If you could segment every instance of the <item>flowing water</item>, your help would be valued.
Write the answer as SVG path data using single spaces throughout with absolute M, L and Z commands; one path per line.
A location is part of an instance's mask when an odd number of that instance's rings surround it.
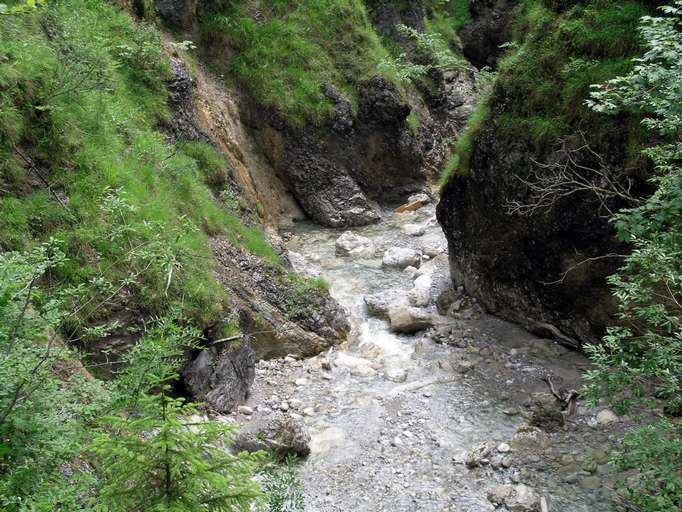
M 363 299 L 367 295 L 393 289 L 411 290 L 415 276 L 402 270 L 382 268 L 380 256 L 386 248 L 394 246 L 425 248 L 433 254 L 446 247 L 443 235 L 435 220 L 433 205 L 409 214 L 386 213 L 381 224 L 354 229 L 355 233 L 373 240 L 379 257 L 360 259 L 335 256 L 335 241 L 343 232 L 301 224 L 289 244 L 298 271 L 322 276 L 330 283 L 332 296 L 347 310 L 352 329 L 348 341 L 322 356 L 305 361 L 260 363 L 251 403 L 264 414 L 277 413 L 282 401 L 287 401 L 288 413 L 304 421 L 312 436 L 312 453 L 302 467 L 307 511 L 451 511 L 474 512 L 495 510 L 485 494 L 493 485 L 504 483 L 526 483 L 547 499 L 553 512 L 606 512 L 618 509 L 610 500 L 614 493 L 608 489 L 609 473 L 602 448 L 612 434 L 594 421 L 594 412 L 582 408 L 561 432 L 514 439 L 518 429 L 527 424 L 524 403 L 533 392 L 548 391 L 540 377 L 549 372 L 568 386 L 577 386 L 580 370 L 587 362 L 579 355 L 546 340 L 538 339 L 517 327 L 471 310 L 449 318 L 439 316 L 433 303 L 428 307 L 436 320 L 436 331 L 451 333 L 458 342 L 452 345 L 435 343 L 429 334 L 398 335 L 391 332 L 387 321 L 369 316 Z M 511 453 L 493 455 L 497 462 L 469 470 L 463 462 L 467 451 L 482 442 L 511 444 Z M 422 266 L 432 269 L 432 288 L 444 287 L 449 281 L 445 254 Z M 407 223 L 426 226 L 423 236 L 408 236 L 401 229 Z M 332 362 L 332 370 L 322 369 L 323 360 Z

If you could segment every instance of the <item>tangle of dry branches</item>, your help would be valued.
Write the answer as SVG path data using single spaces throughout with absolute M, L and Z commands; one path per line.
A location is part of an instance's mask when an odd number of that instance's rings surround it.
M 527 188 L 529 193 L 525 200 L 509 200 L 506 207 L 508 214 L 530 216 L 550 209 L 560 201 L 584 192 L 590 193 L 598 201 L 600 215 L 610 216 L 614 214 L 609 203 L 616 199 L 632 206 L 641 205 L 642 199 L 632 194 L 633 180 L 627 176 L 618 176 L 614 169 L 605 162 L 604 158 L 592 149 L 581 132 L 582 144 L 573 150 L 566 139 L 561 141 L 561 148 L 555 153 L 556 157 L 555 161 L 548 163 L 542 163 L 532 160 L 534 166 L 527 178 L 516 176 Z M 589 165 L 584 162 L 595 162 Z

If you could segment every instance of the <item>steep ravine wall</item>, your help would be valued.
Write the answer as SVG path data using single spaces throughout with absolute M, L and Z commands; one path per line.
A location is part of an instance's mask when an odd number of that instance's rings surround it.
M 226 236 L 215 236 L 210 244 L 216 262 L 215 273 L 217 281 L 228 291 L 229 299 L 222 317 L 204 329 L 205 345 L 191 353 L 182 374 L 185 390 L 220 411 L 229 411 L 246 399 L 255 375 L 255 361 L 292 355 L 303 357 L 317 354 L 344 339 L 349 328 L 344 312 L 326 290 L 293 274 L 281 249 L 277 228 L 286 227 L 294 220 L 304 218 L 304 214 L 277 175 L 260 154 L 241 120 L 236 97 L 201 66 L 193 66 L 186 55 L 174 49 L 171 39 L 167 36 L 166 49 L 171 55 L 172 78 L 168 81 L 170 120 L 166 129 L 172 139 L 208 141 L 230 164 L 232 182 L 220 193 L 229 193 L 229 200 L 247 203 L 246 222 L 260 222 L 269 234 L 270 242 L 280 254 L 282 265 L 274 265 L 234 244 Z M 115 336 L 105 341 L 105 346 L 125 347 L 131 340 Z M 243 335 L 232 335 L 235 325 Z
M 606 280 L 618 267 L 627 249 L 617 239 L 605 208 L 592 192 L 573 193 L 526 216 L 513 211 L 511 204 L 532 205 L 536 198 L 525 181 L 555 175 L 557 169 L 546 164 L 565 164 L 567 148 L 589 182 L 597 176 L 587 168 L 605 170 L 613 180 L 623 183 L 631 182 L 633 193 L 646 193 L 647 166 L 638 153 L 644 143 L 637 118 L 600 116 L 584 105 L 592 84 L 602 82 L 627 70 L 640 47 L 636 28 L 640 16 L 646 14 L 651 2 L 626 2 L 621 5 L 598 2 L 548 2 L 524 0 L 505 14 L 491 9 L 479 10 L 470 27 L 496 26 L 491 16 L 512 16 L 508 31 L 513 42 L 502 61 L 494 87 L 470 132 L 470 144 L 463 145 L 458 166 L 443 188 L 437 215 L 449 241 L 451 269 L 455 285 L 463 285 L 468 293 L 478 298 L 488 311 L 575 347 L 600 340 L 608 326 L 615 322 L 616 304 Z M 610 201 L 607 205 L 612 212 L 629 204 Z M 512 2 L 488 3 L 511 7 Z
M 223 13 L 229 6 L 217 7 L 190 0 L 160 1 L 155 2 L 155 10 L 160 20 L 173 30 L 175 39 L 190 39 L 197 44 L 196 91 L 207 99 L 199 104 L 199 117 L 204 130 L 229 156 L 241 187 L 250 201 L 260 205 L 262 218 L 269 224 L 282 226 L 301 217 L 301 213 L 322 225 L 337 227 L 368 224 L 379 221 L 379 203 L 397 202 L 428 187 L 428 182 L 447 159 L 451 140 L 464 125 L 478 93 L 474 69 L 465 66 L 447 71 L 434 68 L 424 80 L 428 87 L 400 86 L 381 76 L 378 70 L 364 78 L 352 77 L 354 96 L 323 80 L 320 88 L 332 110 L 324 120 L 296 120 L 281 109 L 257 100 L 244 83 L 228 78 L 233 61 L 239 54 L 240 36 L 205 29 L 211 16 L 238 16 Z M 391 44 L 410 46 L 394 29 L 400 22 L 423 31 L 427 2 L 414 1 L 407 11 L 399 2 L 365 2 L 377 33 L 396 40 Z M 243 16 L 252 17 L 251 22 L 265 23 L 271 14 L 267 3 L 246 2 Z M 334 72 L 344 76 L 354 71 L 340 66 Z M 206 67 L 226 75 L 219 79 L 205 71 Z M 357 49 L 349 47 L 340 51 L 353 54 Z M 352 39 L 338 45 L 355 44 Z M 368 44 L 362 38 L 357 45 Z M 361 30 L 375 30 L 370 26 Z

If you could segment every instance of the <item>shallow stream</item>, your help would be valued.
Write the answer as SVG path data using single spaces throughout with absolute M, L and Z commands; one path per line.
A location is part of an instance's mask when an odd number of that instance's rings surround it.
M 287 413 L 304 421 L 312 436 L 312 454 L 301 467 L 306 493 L 306 510 L 312 512 L 343 511 L 450 511 L 473 512 L 496 510 L 486 496 L 490 488 L 501 483 L 526 484 L 547 500 L 552 512 L 603 512 L 619 510 L 611 501 L 609 468 L 605 463 L 604 446 L 615 434 L 595 421 L 595 412 L 580 406 L 577 414 L 558 432 L 520 441 L 516 431 L 528 423 L 526 407 L 532 393 L 549 391 L 540 377 L 549 373 L 566 387 L 578 387 L 580 372 L 587 364 L 583 357 L 548 340 L 539 339 L 513 325 L 479 313 L 475 307 L 448 317 L 438 315 L 434 304 L 427 306 L 436 320 L 434 329 L 409 336 L 391 333 L 388 321 L 368 316 L 364 296 L 392 289 L 411 290 L 415 276 L 400 269 L 382 267 L 381 254 L 392 245 L 422 249 L 434 255 L 446 249 L 445 239 L 435 220 L 433 204 L 409 214 L 386 212 L 382 223 L 352 230 L 373 241 L 377 257 L 355 258 L 335 256 L 335 240 L 344 232 L 301 224 L 288 244 L 299 272 L 322 276 L 330 283 L 332 296 L 347 310 L 353 330 L 347 342 L 323 355 L 304 361 L 261 361 L 251 402 L 260 414 L 279 414 L 285 401 Z M 497 462 L 470 469 L 463 463 L 467 452 L 481 442 L 511 444 L 511 453 L 497 456 Z M 433 289 L 449 282 L 445 253 L 422 265 L 432 269 Z M 408 223 L 426 227 L 422 236 L 406 235 L 403 226 Z M 436 332 L 446 332 L 456 343 L 436 343 L 433 339 Z M 331 371 L 322 367 L 331 361 Z

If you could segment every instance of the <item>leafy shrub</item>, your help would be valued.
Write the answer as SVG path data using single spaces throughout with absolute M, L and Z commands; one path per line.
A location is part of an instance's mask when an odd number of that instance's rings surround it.
M 304 508 L 304 497 L 303 488 L 299 479 L 298 474 L 297 461 L 295 457 L 290 455 L 282 465 L 273 465 L 264 475 L 264 481 L 263 488 L 267 497 L 264 512 L 301 512 Z
M 587 393 L 595 401 L 603 397 L 622 412 L 635 412 L 644 407 L 650 414 L 642 419 L 649 424 L 628 434 L 620 451 L 615 454 L 614 461 L 621 470 L 637 470 L 637 477 L 624 483 L 634 504 L 647 512 L 682 511 L 682 442 L 682 305 L 682 258 L 682 144 L 679 137 L 682 121 L 679 93 L 682 89 L 682 0 L 662 8 L 668 16 L 642 18 L 641 31 L 647 45 L 647 51 L 631 72 L 596 87 L 588 104 L 598 112 L 613 114 L 626 110 L 645 114 L 643 125 L 659 136 L 659 144 L 644 151 L 654 164 L 656 172 L 651 180 L 656 192 L 640 206 L 620 212 L 613 220 L 620 238 L 633 247 L 623 267 L 609 280 L 620 303 L 621 325 L 610 328 L 602 344 L 587 347 L 596 367 L 588 375 Z

